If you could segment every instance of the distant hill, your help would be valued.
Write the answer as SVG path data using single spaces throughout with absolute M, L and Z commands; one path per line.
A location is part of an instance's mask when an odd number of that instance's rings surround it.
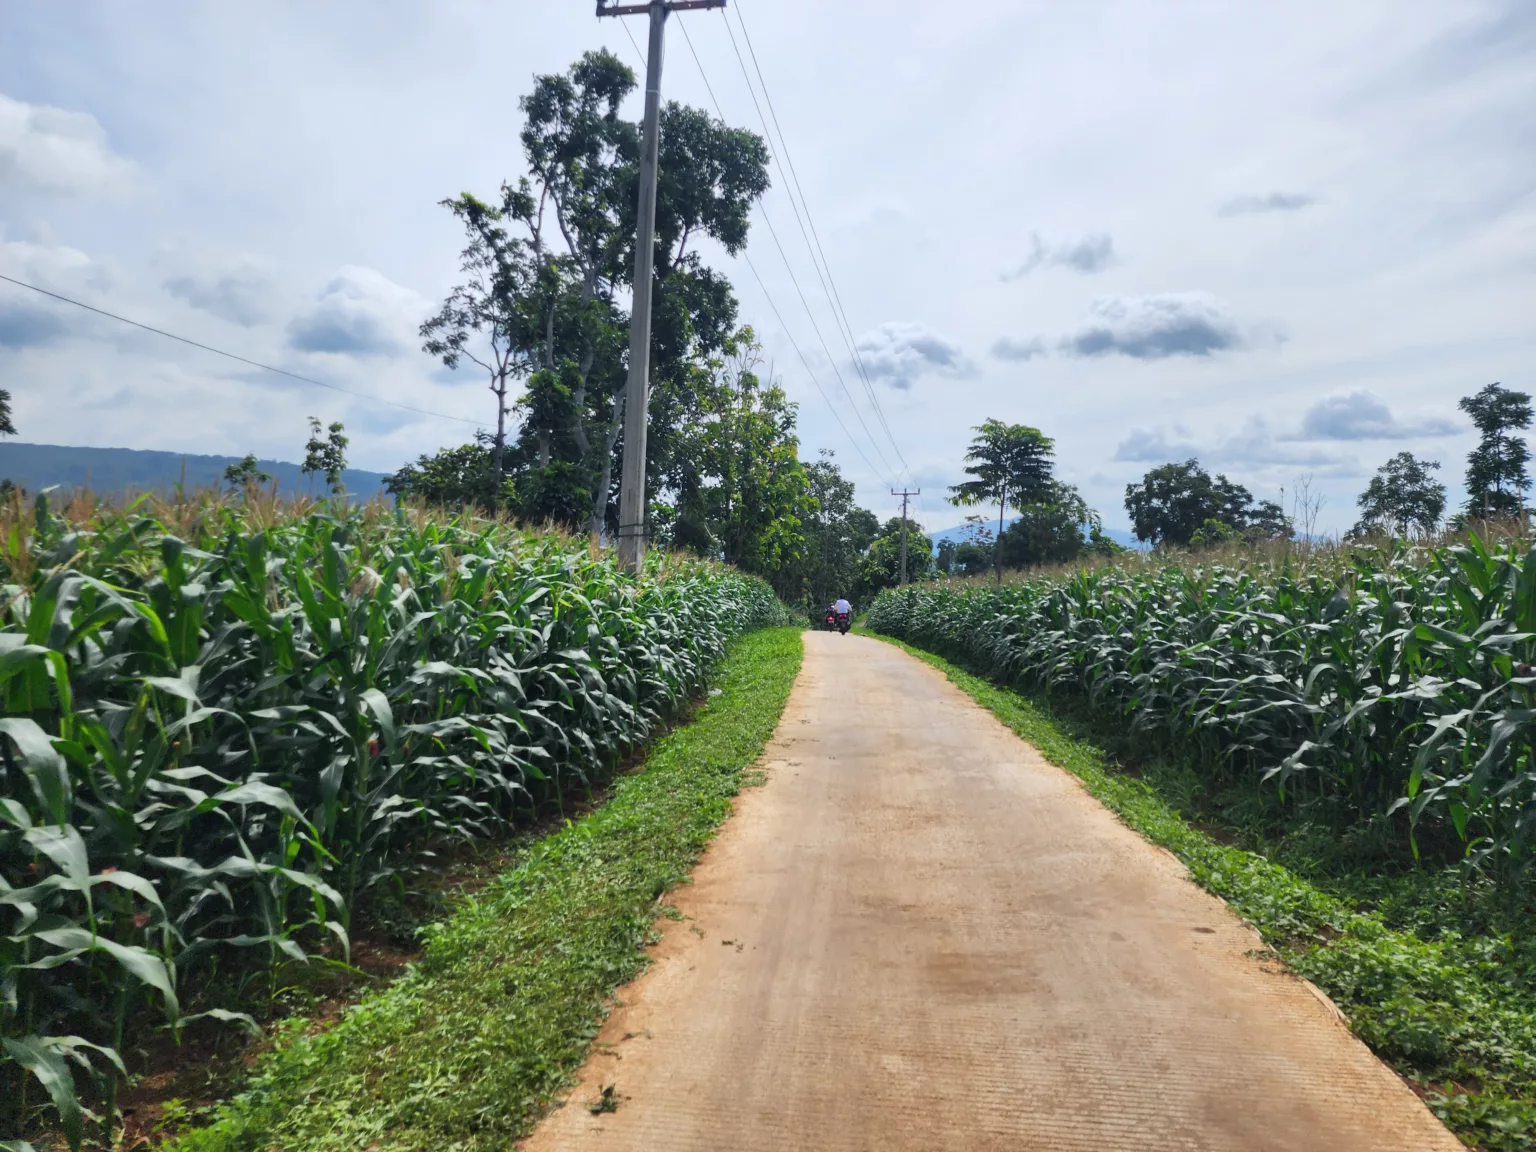
M 932 534 L 935 556 L 940 542 L 944 540 L 952 540 L 958 543 L 963 542 L 976 530 L 976 526 L 969 524 L 963 524 Z M 1141 550 L 1147 549 L 1148 545 L 1136 539 L 1133 533 L 1125 529 L 1105 528 L 1103 533 L 1108 537 L 1124 547 Z M 987 526 L 993 534 L 997 533 L 995 518 Z M 1017 516 L 1004 521 L 1005 528 L 1015 522 Z
M 184 477 L 188 490 L 222 485 L 224 468 L 241 460 L 237 456 L 185 455 L 169 452 L 0 442 L 0 479 L 9 479 L 32 494 L 55 484 L 67 490 L 86 486 L 103 495 L 171 491 Z M 263 459 L 258 466 L 276 480 L 280 494 L 319 494 L 323 489 L 323 477 L 303 477 L 298 464 Z M 384 474 L 348 468 L 342 475 L 347 492 L 353 497 L 365 500 L 383 493 Z

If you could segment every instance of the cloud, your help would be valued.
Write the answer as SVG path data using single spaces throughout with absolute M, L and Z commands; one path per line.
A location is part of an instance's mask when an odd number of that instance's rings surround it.
M 1250 214 L 1296 211 L 1317 204 L 1316 198 L 1310 194 L 1273 192 L 1265 195 L 1241 195 L 1225 201 L 1218 209 L 1218 215 L 1225 217 Z
M 196 271 L 173 276 L 164 281 L 165 290 L 194 307 L 248 328 L 271 318 L 272 312 L 273 283 L 269 274 L 253 264 L 243 263 L 233 268 L 222 271 Z
M 1047 347 L 1043 338 L 1035 337 L 1024 340 L 1016 340 L 1008 338 L 999 339 L 991 348 L 991 354 L 997 359 L 1020 362 L 1047 355 Z
M 0 272 L 26 283 L 79 298 L 106 286 L 104 271 L 84 252 L 70 247 L 29 241 L 0 241 Z M 42 347 L 56 343 L 64 334 L 90 322 L 88 316 L 62 302 L 52 301 L 18 285 L 0 282 L 0 347 L 15 349 Z
M 113 152 L 107 142 L 106 133 L 93 115 L 40 105 L 32 105 L 0 94 L 0 187 L 52 194 L 83 194 L 109 189 L 133 174 L 133 165 Z
M 1074 242 L 1047 247 L 1037 232 L 1032 237 L 1032 251 L 1022 264 L 1013 271 L 1003 273 L 1002 280 L 1009 281 L 1020 279 L 1040 268 L 1065 267 L 1084 274 L 1093 274 L 1103 271 L 1116 261 L 1112 239 L 1108 234 L 1100 233 L 1089 234 Z
M 855 347 L 869 376 L 886 380 L 894 389 L 909 390 L 918 377 L 926 375 L 961 377 L 972 375 L 976 370 L 959 345 L 919 324 L 895 321 L 888 322 L 858 338 Z
M 1453 421 L 1440 417 L 1427 417 L 1418 421 L 1403 422 L 1395 416 L 1385 401 L 1367 389 L 1329 396 L 1313 404 L 1303 416 L 1300 431 L 1280 438 L 1287 440 L 1351 440 L 1453 435 L 1462 430 Z
M 292 320 L 288 327 L 290 345 L 298 351 L 325 353 L 390 356 L 398 356 L 414 341 L 417 329 L 428 309 L 426 301 L 414 291 L 394 283 L 372 268 L 348 266 L 340 270 L 319 295 L 315 306 Z
M 1209 468 L 1227 468 L 1249 473 L 1272 471 L 1278 468 L 1304 468 L 1338 476 L 1359 475 L 1359 464 L 1355 457 L 1322 447 L 1290 447 L 1286 437 L 1276 437 L 1265 418 L 1256 415 L 1249 418 L 1237 432 L 1204 439 L 1193 438 L 1182 426 L 1174 425 L 1171 431 L 1161 426 L 1153 428 L 1134 428 L 1117 446 L 1113 460 L 1157 464 L 1196 458 Z
M 1073 356 L 1092 357 L 1116 354 L 1149 361 L 1176 356 L 1207 356 L 1217 352 L 1245 346 L 1246 340 L 1224 305 L 1209 294 L 1194 292 L 1128 297 L 1102 297 L 1092 303 L 1090 320 L 1075 332 L 1069 334 L 1059 343 L 1063 352 Z

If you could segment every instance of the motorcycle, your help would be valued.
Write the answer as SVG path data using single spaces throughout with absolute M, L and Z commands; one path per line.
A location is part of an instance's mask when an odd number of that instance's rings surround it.
M 845 635 L 848 633 L 850 626 L 850 615 L 847 613 L 836 613 L 836 627 L 840 634 Z
M 835 630 L 837 626 L 836 615 L 835 611 L 830 608 L 826 611 L 825 620 L 825 624 L 826 630 L 831 631 Z

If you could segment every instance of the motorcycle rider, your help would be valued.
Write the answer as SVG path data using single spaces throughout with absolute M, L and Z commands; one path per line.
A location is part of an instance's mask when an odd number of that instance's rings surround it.
M 834 606 L 835 617 L 838 631 L 846 636 L 851 620 L 851 606 L 847 598 L 839 597 Z

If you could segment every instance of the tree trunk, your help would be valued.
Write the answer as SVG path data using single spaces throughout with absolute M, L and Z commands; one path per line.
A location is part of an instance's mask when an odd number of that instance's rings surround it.
M 492 451 L 492 507 L 500 507 L 504 469 L 505 427 L 507 379 L 504 373 L 495 378 L 492 388 L 498 402 L 497 428 Z
M 1001 584 L 1001 539 L 1003 532 L 1003 522 L 1006 506 L 1006 484 L 1000 494 L 999 527 L 994 544 L 994 559 L 995 581 L 996 586 L 1000 588 Z
M 607 435 L 599 483 L 594 494 L 592 511 L 589 521 L 589 532 L 593 537 L 602 538 L 609 491 L 611 485 L 614 448 L 623 425 L 624 395 L 620 393 Z

